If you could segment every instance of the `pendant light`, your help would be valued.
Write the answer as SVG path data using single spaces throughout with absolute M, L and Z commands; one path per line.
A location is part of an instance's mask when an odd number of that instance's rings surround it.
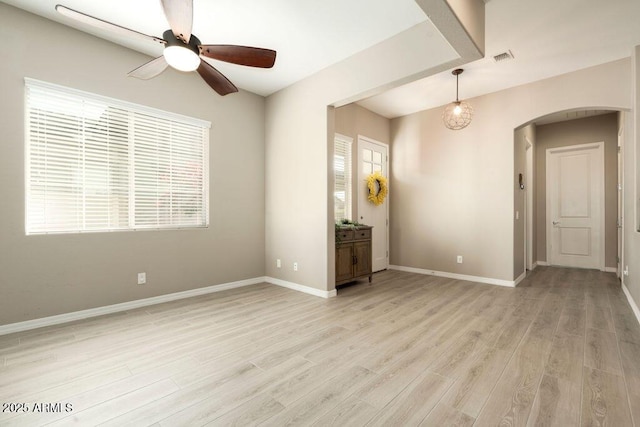
M 446 106 L 443 112 L 443 121 L 446 127 L 453 130 L 459 130 L 464 128 L 469 125 L 473 117 L 473 108 L 467 102 L 458 100 L 458 76 L 465 70 L 461 69 L 456 69 L 451 72 L 456 76 L 456 100 Z

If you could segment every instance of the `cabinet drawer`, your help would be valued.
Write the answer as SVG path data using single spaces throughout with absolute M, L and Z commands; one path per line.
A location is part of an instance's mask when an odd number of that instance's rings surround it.
M 366 239 L 370 239 L 371 237 L 371 229 L 364 229 L 362 230 L 355 230 L 354 233 L 354 238 L 355 240 Z
M 337 242 L 341 242 L 350 241 L 354 239 L 354 231 L 352 230 L 342 230 L 337 232 L 336 233 L 336 240 Z

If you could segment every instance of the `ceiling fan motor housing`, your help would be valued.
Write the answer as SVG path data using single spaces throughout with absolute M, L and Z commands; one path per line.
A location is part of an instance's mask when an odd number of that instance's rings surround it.
M 184 41 L 180 39 L 175 36 L 170 28 L 163 33 L 163 38 L 166 42 L 166 47 L 177 46 L 189 49 L 198 55 L 201 53 L 199 47 L 201 44 L 200 40 L 194 35 L 192 34 L 190 38 L 189 43 L 185 43 Z

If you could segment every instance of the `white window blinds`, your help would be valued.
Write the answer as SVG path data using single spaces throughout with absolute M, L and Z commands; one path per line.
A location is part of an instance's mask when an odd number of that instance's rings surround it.
M 352 139 L 342 135 L 336 134 L 334 142 L 334 174 L 335 178 L 334 193 L 334 212 L 336 221 L 340 221 L 344 219 L 351 219 L 351 172 L 352 166 L 351 155 Z
M 208 226 L 208 157 L 209 123 L 174 114 L 26 78 L 26 234 L 196 227 Z

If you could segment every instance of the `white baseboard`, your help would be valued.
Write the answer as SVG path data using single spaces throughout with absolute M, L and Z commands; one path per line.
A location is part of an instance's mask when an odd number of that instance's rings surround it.
M 488 284 L 509 287 L 516 287 L 516 281 L 512 281 L 490 278 L 475 276 L 459 274 L 447 272 L 437 271 L 404 266 L 390 265 L 389 269 L 414 273 L 448 278 Z
M 337 296 L 337 290 L 324 291 L 303 285 L 264 276 L 185 291 L 163 295 L 116 304 L 52 316 L 4 325 L 0 325 L 0 335 L 2 335 L 65 323 L 69 322 L 148 306 L 227 290 L 262 283 L 268 283 L 313 295 L 325 298 Z
M 638 306 L 634 300 L 633 299 L 628 289 L 624 283 L 622 283 L 622 288 L 633 311 L 639 323 L 640 323 L 640 310 Z
M 0 335 L 6 334 L 55 325 L 97 316 L 130 310 L 143 307 L 206 294 L 252 285 L 265 282 L 264 277 L 249 279 L 185 291 L 163 295 L 116 304 L 57 315 L 4 325 L 0 325 Z
M 89 309 L 57 315 L 4 325 L 0 325 L 0 335 L 4 335 L 17 332 L 55 325 L 102 315 L 125 311 L 143 307 L 207 294 L 266 282 L 266 277 L 259 277 L 200 288 L 142 299 L 106 306 Z
M 324 298 L 334 297 L 338 294 L 336 290 L 326 291 L 303 285 L 275 278 L 269 277 L 265 277 L 264 280 L 268 283 L 283 287 L 305 293 Z
M 536 263 L 537 265 L 542 266 L 549 266 L 549 264 L 545 261 L 538 260 Z
M 528 271 L 532 271 L 535 270 L 535 269 L 538 265 L 537 261 L 536 263 L 535 261 L 532 265 L 530 270 Z

